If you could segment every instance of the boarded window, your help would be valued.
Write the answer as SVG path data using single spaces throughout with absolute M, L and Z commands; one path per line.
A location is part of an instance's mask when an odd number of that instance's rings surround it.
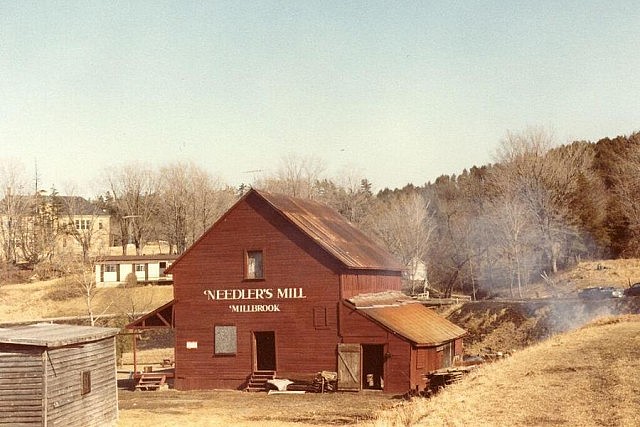
M 90 393 L 91 391 L 91 372 L 89 371 L 83 371 L 81 374 L 81 395 L 85 395 Z
M 264 279 L 263 256 L 263 251 L 246 251 L 246 260 L 245 279 Z
M 235 355 L 237 352 L 237 330 L 236 326 L 222 325 L 216 325 L 214 329 L 214 351 L 215 355 Z
M 317 306 L 313 308 L 313 320 L 315 329 L 327 329 L 328 327 L 327 309 L 324 307 Z

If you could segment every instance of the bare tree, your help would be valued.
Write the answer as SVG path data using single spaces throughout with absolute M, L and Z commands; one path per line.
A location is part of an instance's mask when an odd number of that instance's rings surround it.
M 322 180 L 322 176 L 326 169 L 324 162 L 319 158 L 315 156 L 301 156 L 296 154 L 292 154 L 282 158 L 279 166 L 276 172 L 271 176 L 257 181 L 253 186 L 267 191 L 285 194 L 295 197 L 311 199 L 318 199 L 318 183 Z
M 635 256 L 640 254 L 640 204 L 637 202 L 640 197 L 640 133 L 636 133 L 630 137 L 625 149 L 620 152 L 612 154 L 614 160 L 610 176 L 613 183 L 613 192 L 615 196 L 615 201 L 618 208 L 627 225 L 626 227 L 627 235 L 627 242 L 625 246 L 624 254 L 628 256 Z
M 24 168 L 21 163 L 7 159 L 1 159 L 0 164 L 0 242 L 2 252 L 2 257 L 8 262 L 16 263 L 19 258 L 18 250 L 26 223 L 31 199 L 27 196 L 26 189 L 26 180 L 24 174 Z
M 120 230 L 123 253 L 126 252 L 127 243 L 134 243 L 136 250 L 139 255 L 143 246 L 151 235 L 155 234 L 154 228 L 157 224 L 157 216 L 160 203 L 158 192 L 158 176 L 149 168 L 139 164 L 128 164 L 107 174 L 109 192 L 105 198 L 113 217 L 119 226 Z
M 431 235 L 435 227 L 435 222 L 433 216 L 429 211 L 429 203 L 419 192 L 409 194 L 401 194 L 381 204 L 370 220 L 371 229 L 380 240 L 384 243 L 391 253 L 395 254 L 409 270 L 409 276 L 415 279 L 417 270 L 420 265 L 425 265 L 425 259 L 429 248 Z M 425 276 L 423 286 L 427 287 L 428 281 Z M 412 287 L 412 292 L 416 291 Z
M 78 196 L 58 196 L 53 198 L 61 205 L 60 219 L 61 221 L 60 228 L 62 232 L 73 239 L 81 247 L 82 259 L 88 263 L 91 250 L 95 251 L 100 250 L 102 246 L 108 246 L 108 228 L 105 224 L 108 220 L 106 212 L 96 204 Z
M 521 133 L 508 133 L 502 143 L 498 158 L 501 163 L 497 169 L 502 185 L 501 191 L 512 199 L 516 195 L 526 206 L 538 230 L 539 238 L 538 245 L 546 256 L 551 271 L 557 272 L 559 259 L 568 246 L 568 242 L 577 235 L 575 219 L 571 212 L 570 203 L 578 188 L 579 178 L 584 173 L 585 161 L 584 148 L 578 147 L 573 150 L 548 150 L 554 144 L 552 135 L 538 128 L 531 128 Z
M 61 255 L 58 259 L 59 268 L 66 274 L 67 285 L 82 295 L 85 305 L 86 312 L 92 326 L 95 326 L 96 322 L 104 315 L 111 306 L 112 302 L 98 312 L 96 306 L 96 298 L 100 291 L 95 280 L 94 263 L 90 261 L 86 261 L 81 258 L 69 253 Z
M 166 236 L 171 246 L 176 248 L 177 253 L 181 253 L 208 229 L 213 223 L 236 199 L 233 190 L 223 185 L 209 174 L 192 163 L 175 163 L 161 169 L 160 194 L 163 202 L 160 208 L 160 214 L 162 218 L 162 235 Z
M 522 298 L 522 290 L 523 284 L 530 273 L 525 262 L 527 255 L 531 250 L 531 239 L 533 238 L 532 219 L 530 212 L 522 201 L 511 193 L 494 202 L 492 213 L 492 229 L 495 241 L 501 250 L 503 258 L 507 260 L 510 271 L 510 288 L 511 296 L 514 297 L 513 280 L 515 279 L 517 285 L 518 297 Z

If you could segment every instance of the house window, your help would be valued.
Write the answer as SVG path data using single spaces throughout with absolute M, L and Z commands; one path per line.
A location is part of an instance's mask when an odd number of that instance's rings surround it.
M 263 256 L 263 251 L 247 251 L 246 254 L 245 279 L 264 279 Z
M 145 264 L 136 264 L 135 269 L 138 272 L 144 272 L 145 270 Z
M 73 222 L 75 223 L 75 228 L 78 230 L 89 230 L 90 228 L 90 220 L 88 219 L 83 219 L 81 220 L 77 219 Z
M 116 272 L 116 265 L 114 264 L 105 264 L 104 267 L 104 271 L 107 272 Z
M 103 223 L 100 221 L 98 224 L 98 227 L 101 231 L 103 228 Z
M 85 395 L 90 393 L 91 391 L 91 372 L 89 371 L 83 371 L 81 374 L 81 395 Z
M 214 328 L 214 351 L 215 355 L 235 355 L 237 352 L 237 330 L 236 326 L 226 325 L 216 325 Z

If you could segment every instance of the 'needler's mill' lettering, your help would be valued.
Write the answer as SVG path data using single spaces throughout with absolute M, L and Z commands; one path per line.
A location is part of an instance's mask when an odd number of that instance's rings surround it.
M 303 288 L 288 287 L 290 288 L 264 288 L 242 289 L 216 289 L 214 290 L 208 289 L 203 292 L 209 301 L 240 301 L 282 299 L 305 299 Z M 275 312 L 281 312 L 280 304 L 233 304 L 228 306 L 231 312 L 238 313 Z

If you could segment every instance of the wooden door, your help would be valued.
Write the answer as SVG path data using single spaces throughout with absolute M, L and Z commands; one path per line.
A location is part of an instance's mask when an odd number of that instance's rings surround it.
M 361 348 L 360 344 L 338 344 L 338 390 L 360 390 L 361 386 Z

